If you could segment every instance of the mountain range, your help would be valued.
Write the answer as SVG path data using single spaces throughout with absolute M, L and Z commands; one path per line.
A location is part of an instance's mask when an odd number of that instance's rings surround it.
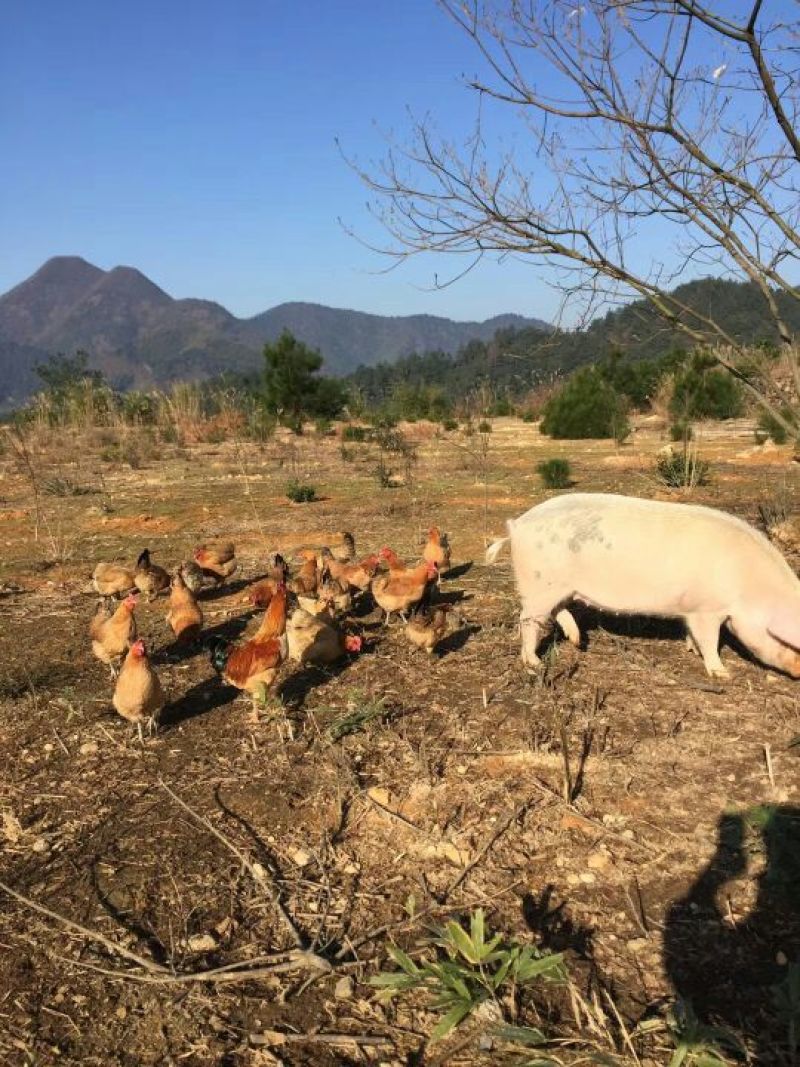
M 153 388 L 178 380 L 196 380 L 227 372 L 246 373 L 260 369 L 264 344 L 277 338 L 287 328 L 300 340 L 323 353 L 325 372 L 341 377 L 360 367 L 393 361 L 415 351 L 455 352 L 472 339 L 490 341 L 500 328 L 548 328 L 543 321 L 512 314 L 501 315 L 482 322 L 460 322 L 428 315 L 389 317 L 307 303 L 284 303 L 248 319 L 239 319 L 214 301 L 172 298 L 137 269 L 121 266 L 105 271 L 77 256 L 58 256 L 47 261 L 39 270 L 0 298 L 0 405 L 7 406 L 28 396 L 39 384 L 34 367 L 56 353 L 72 355 L 79 349 L 88 353 L 90 366 L 100 370 L 116 388 Z

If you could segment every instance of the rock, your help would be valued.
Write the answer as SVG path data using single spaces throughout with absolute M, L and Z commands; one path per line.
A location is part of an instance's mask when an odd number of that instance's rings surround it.
M 604 852 L 598 850 L 589 855 L 587 861 L 587 866 L 589 870 L 598 871 L 606 871 L 611 865 L 611 858 Z
M 99 746 L 97 742 L 93 741 L 88 741 L 81 745 L 79 749 L 80 754 L 85 755 L 89 755 L 97 753 L 99 750 Z
M 190 951 L 195 952 L 210 952 L 217 948 L 217 939 L 209 933 L 192 935 L 188 940 L 187 944 Z
M 295 864 L 299 867 L 302 868 L 306 866 L 312 861 L 312 855 L 302 848 L 299 848 L 290 853 L 290 857 Z
M 648 939 L 643 937 L 631 939 L 626 942 L 626 946 L 628 950 L 636 954 L 645 951 L 650 947 L 650 943 Z
M 352 979 L 347 976 L 342 976 L 336 983 L 334 989 L 334 998 L 341 1001 L 352 999 L 354 991 L 354 985 Z
M 39 837 L 33 842 L 32 849 L 34 853 L 44 853 L 49 851 L 49 844 L 43 837 Z
M 580 882 L 586 884 L 594 884 L 596 881 L 596 876 L 592 871 L 581 872 L 580 876 Z

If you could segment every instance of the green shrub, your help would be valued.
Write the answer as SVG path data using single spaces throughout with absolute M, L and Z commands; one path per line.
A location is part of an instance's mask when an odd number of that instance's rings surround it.
M 487 420 L 482 420 L 477 427 L 477 431 L 483 434 L 487 434 L 492 432 L 492 426 Z
M 782 445 L 788 441 L 789 435 L 784 426 L 777 420 L 773 414 L 765 409 L 762 409 L 758 416 L 757 425 L 758 429 L 773 440 L 775 444 Z M 797 418 L 792 408 L 784 404 L 780 409 L 780 413 L 786 421 L 796 424 Z
M 576 372 L 565 384 L 545 405 L 540 429 L 545 434 L 557 439 L 613 438 L 619 441 L 624 440 L 630 431 L 626 402 L 594 367 L 586 367 Z
M 316 488 L 313 485 L 301 483 L 293 479 L 287 486 L 286 491 L 286 495 L 289 500 L 294 503 L 302 503 L 313 502 L 317 500 Z
M 670 440 L 674 442 L 691 441 L 693 437 L 693 431 L 691 425 L 687 420 L 680 419 L 673 422 L 669 429 Z
M 531 410 L 527 410 L 522 413 L 522 421 L 526 423 L 531 423 L 536 421 L 536 416 Z
M 693 355 L 687 366 L 677 371 L 674 377 L 673 392 L 670 402 L 670 413 L 679 420 L 708 418 L 722 420 L 733 418 L 742 414 L 744 408 L 743 391 L 738 382 L 726 371 L 720 368 L 712 356 L 699 352 Z
M 333 425 L 330 419 L 324 418 L 318 418 L 315 422 L 314 426 L 315 432 L 318 436 L 324 437 L 331 436 L 333 432 Z
M 361 443 L 367 440 L 369 431 L 366 427 L 349 424 L 343 427 L 341 436 L 343 442 L 356 442 Z
M 457 430 L 459 425 L 457 420 L 452 418 L 447 418 L 441 421 L 442 429 L 446 432 L 451 432 Z
M 571 482 L 571 465 L 567 459 L 556 457 L 540 462 L 537 466 L 537 471 L 546 487 L 550 489 L 560 489 L 568 487 Z
M 681 452 L 662 455 L 658 457 L 656 465 L 656 472 L 659 479 L 670 488 L 692 488 L 698 485 L 705 485 L 709 480 L 710 464 L 698 457 L 696 450 L 685 447 Z

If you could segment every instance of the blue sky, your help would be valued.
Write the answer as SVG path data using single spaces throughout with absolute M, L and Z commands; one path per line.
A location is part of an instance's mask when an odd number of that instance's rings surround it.
M 467 130 L 476 103 L 460 79 L 475 72 L 479 63 L 470 43 L 431 0 L 306 0 L 236 0 L 227 6 L 203 0 L 141 0 L 129 5 L 87 0 L 73 2 L 5 0 L 0 17 L 0 292 L 7 290 L 56 254 L 78 254 L 106 269 L 118 264 L 136 266 L 174 296 L 214 298 L 238 315 L 251 315 L 287 300 L 305 300 L 385 314 L 429 313 L 477 320 L 505 311 L 554 319 L 560 298 L 546 285 L 547 269 L 513 262 L 486 263 L 451 288 L 431 292 L 432 281 L 458 271 L 459 262 L 419 258 L 385 274 L 386 261 L 360 246 L 340 227 L 339 217 L 369 239 L 384 238 L 365 210 L 369 193 L 339 155 L 337 136 L 347 153 L 365 162 L 384 155 L 384 130 L 402 136 L 408 128 L 407 108 L 420 116 L 431 110 L 445 132 Z M 514 137 L 515 116 L 504 109 L 493 132 L 502 137 Z
M 431 0 L 358 0 L 291 2 L 240 0 L 229 5 L 141 0 L 134 5 L 82 0 L 67 4 L 5 0 L 0 17 L 0 290 L 6 291 L 55 254 L 79 254 L 105 269 L 121 263 L 138 267 L 172 295 L 214 298 L 238 315 L 250 315 L 287 300 L 306 300 L 386 314 L 425 312 L 472 320 L 508 310 L 547 318 L 556 303 L 533 269 L 511 264 L 489 265 L 446 291 L 428 292 L 435 269 L 443 275 L 456 264 L 417 260 L 386 275 L 386 262 L 358 245 L 340 226 L 339 216 L 369 237 L 381 237 L 366 215 L 367 192 L 342 159 L 334 139 L 361 161 L 382 156 L 385 129 L 401 133 L 407 126 L 407 107 L 421 114 L 432 105 L 445 120 L 467 121 L 474 106 L 459 77 L 476 66 L 467 42 Z

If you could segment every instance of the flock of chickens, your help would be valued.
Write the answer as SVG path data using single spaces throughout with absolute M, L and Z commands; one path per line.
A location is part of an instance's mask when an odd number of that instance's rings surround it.
M 215 636 L 203 641 L 203 612 L 199 600 L 205 587 L 223 585 L 238 569 L 233 543 L 211 543 L 195 548 L 193 559 L 183 562 L 172 575 L 154 562 L 145 548 L 133 569 L 114 563 L 98 563 L 91 582 L 102 598 L 89 625 L 93 655 L 108 666 L 115 681 L 112 705 L 124 719 L 136 724 L 141 741 L 145 724 L 150 732 L 155 728 L 166 697 L 142 639 L 137 639 L 135 612 L 138 594 L 151 600 L 169 592 L 166 620 L 178 644 L 204 643 L 213 666 L 225 682 L 263 701 L 286 660 L 322 667 L 362 648 L 362 637 L 346 633 L 343 621 L 357 602 L 371 597 L 384 612 L 386 625 L 395 612 L 403 617 L 408 641 L 431 654 L 446 632 L 449 604 L 433 602 L 440 577 L 452 564 L 448 538 L 435 526 L 430 529 L 420 563 L 408 567 L 389 546 L 357 561 L 353 534 L 342 533 L 333 547 L 307 548 L 297 551 L 298 566 L 293 574 L 279 552 L 270 554 L 267 576 L 250 586 L 243 599 L 265 612 L 259 628 L 251 638 L 235 645 Z M 122 598 L 114 609 L 113 598 Z

